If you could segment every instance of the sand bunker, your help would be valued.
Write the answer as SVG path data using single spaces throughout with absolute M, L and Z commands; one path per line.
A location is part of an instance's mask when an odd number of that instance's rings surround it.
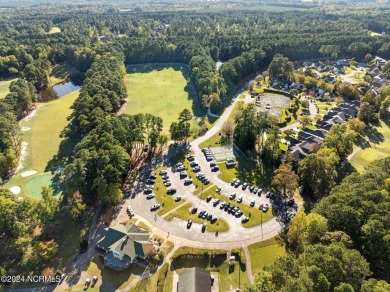
M 39 171 L 35 170 L 28 170 L 30 171 L 26 171 L 21 174 L 21 177 L 26 177 L 31 176 L 37 173 Z
M 22 127 L 21 130 L 23 132 L 29 131 L 31 128 L 29 127 Z
M 21 151 L 19 159 L 18 166 L 15 171 L 15 173 L 22 169 L 24 165 L 24 161 L 27 154 L 27 147 L 28 143 L 24 141 L 24 142 L 21 143 Z
M 14 194 L 17 195 L 21 192 L 21 188 L 18 186 L 14 186 L 8 189 Z

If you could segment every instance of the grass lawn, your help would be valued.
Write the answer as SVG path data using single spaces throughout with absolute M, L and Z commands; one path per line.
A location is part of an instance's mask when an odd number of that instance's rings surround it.
M 244 110 L 243 109 L 244 105 L 244 101 L 238 101 L 234 106 L 234 107 L 228 118 L 228 121 L 233 124 L 235 124 L 235 122 L 236 112 Z
M 135 284 L 130 290 L 132 292 L 142 292 L 157 291 L 162 292 L 162 291 L 166 292 L 170 292 L 172 291 L 173 279 L 173 275 L 169 267 L 167 263 L 164 264 L 164 265 L 160 267 L 156 273 L 152 274 L 148 277 L 142 279 Z M 159 290 L 157 289 L 159 280 L 162 281 L 164 281 L 160 287 L 163 287 L 163 290 Z M 167 273 L 166 276 L 162 275 L 160 279 L 159 278 L 160 274 L 164 272 L 164 270 L 168 272 Z
M 236 166 L 232 168 L 227 168 L 225 163 L 218 163 L 221 173 L 219 177 L 226 182 L 230 183 L 233 178 L 236 178 L 251 185 L 263 188 L 269 188 L 271 184 L 273 176 L 273 167 L 263 163 L 258 164 L 243 157 L 239 157 L 236 159 L 237 163 Z
M 78 96 L 78 91 L 75 91 L 49 103 L 42 104 L 31 118 L 20 122 L 20 127 L 30 130 L 22 132 L 22 140 L 28 143 L 27 148 L 27 154 L 23 163 L 24 165 L 23 169 L 17 173 L 5 185 L 5 189 L 17 185 L 21 186 L 21 191 L 20 195 L 27 195 L 26 184 L 31 180 L 43 174 L 47 171 L 48 164 L 53 157 L 58 153 L 59 147 L 62 140 L 59 136 L 61 132 L 68 123 L 67 118 L 72 112 L 70 107 Z M 33 169 L 38 170 L 37 174 L 33 176 L 23 178 L 21 175 L 24 171 Z M 37 185 L 35 192 L 41 193 L 39 184 L 33 183 L 33 185 Z M 39 178 L 43 181 L 47 180 L 47 178 Z
M 195 223 L 197 223 L 201 224 L 206 223 L 207 225 L 206 230 L 209 232 L 224 232 L 229 230 L 229 225 L 223 219 L 219 218 L 218 218 L 216 222 L 212 223 L 211 222 L 204 219 L 198 217 L 198 214 L 191 214 L 188 210 L 192 207 L 192 203 L 188 203 L 183 206 L 179 208 L 171 213 L 166 217 L 164 218 L 168 221 L 170 221 L 175 217 L 186 221 L 191 220 Z
M 129 284 L 137 275 L 141 275 L 145 269 L 137 265 L 131 265 L 130 268 L 120 272 L 115 271 L 109 268 L 103 268 L 103 262 L 101 258 L 96 254 L 92 258 L 86 271 L 90 275 L 95 275 L 102 281 L 110 283 L 115 289 L 123 288 Z
M 353 69 L 347 66 L 344 66 L 344 74 L 346 75 L 350 75 L 348 74 L 352 73 Z
M 249 221 L 243 224 L 244 227 L 249 228 L 260 224 L 265 222 L 269 220 L 273 217 L 273 213 L 272 206 L 270 206 L 268 211 L 265 213 L 258 209 L 258 204 L 254 207 L 249 207 L 251 206 L 245 204 L 239 203 L 235 200 L 229 200 L 228 195 L 221 194 L 215 192 L 215 187 L 205 190 L 200 198 L 204 200 L 210 195 L 214 198 L 218 198 L 221 202 L 224 201 L 239 207 L 243 212 L 246 217 L 249 218 Z M 253 196 L 254 200 L 257 196 Z M 215 207 L 219 209 L 219 206 Z M 239 190 L 237 192 L 239 195 Z M 212 204 L 212 202 L 209 203 Z
M 220 135 L 221 133 L 220 131 L 214 135 L 207 140 L 199 144 L 199 148 L 202 149 L 208 147 L 209 145 L 212 146 L 218 146 L 220 145 L 216 143 L 219 141 L 220 141 L 221 137 Z
M 262 271 L 265 266 L 269 266 L 274 262 L 277 257 L 285 255 L 286 253 L 285 247 L 280 245 L 277 241 L 275 237 L 270 239 L 253 244 L 248 246 L 248 248 L 251 260 L 252 270 L 253 275 L 255 275 Z
M 168 133 L 171 122 L 177 121 L 179 113 L 186 108 L 192 110 L 193 114 L 198 117 L 205 117 L 207 122 L 211 124 L 215 121 L 210 119 L 202 108 L 199 101 L 193 84 L 190 80 L 189 70 L 187 66 L 180 64 L 150 64 L 148 65 L 136 65 L 128 67 L 129 74 L 125 76 L 125 82 L 128 94 L 128 101 L 123 113 L 131 114 L 144 113 L 148 113 L 159 116 L 163 119 L 164 123 L 163 132 Z M 195 120 L 192 121 L 193 128 L 197 128 L 198 126 Z
M 3 81 L 0 81 L 0 99 L 4 98 L 9 92 L 9 87 L 11 82 L 16 80 L 16 78 L 14 79 L 7 80 Z
M 352 165 L 358 172 L 362 173 L 367 166 L 373 161 L 378 159 L 382 159 L 390 156 L 390 121 L 384 122 L 382 121 L 374 127 L 369 131 L 366 130 L 366 136 L 370 141 L 371 147 L 366 148 L 357 152 L 350 161 Z
M 184 247 L 177 250 L 173 258 L 172 263 L 178 273 L 185 269 L 193 267 L 199 267 L 214 272 L 218 273 L 219 291 L 233 291 L 232 288 L 237 289 L 239 286 L 239 278 L 241 289 L 247 284 L 249 284 L 249 280 L 247 275 L 245 263 L 237 261 L 234 265 L 230 266 L 227 260 L 227 252 L 224 250 L 207 250 Z
M 157 177 L 156 181 L 154 185 L 154 193 L 156 197 L 156 199 L 161 206 L 162 208 L 156 213 L 161 216 L 165 214 L 174 208 L 186 201 L 183 198 L 180 202 L 175 202 L 174 198 L 166 192 L 168 188 L 164 186 L 162 177 L 159 174 L 159 172 L 166 168 L 161 166 L 156 169 L 153 173 Z

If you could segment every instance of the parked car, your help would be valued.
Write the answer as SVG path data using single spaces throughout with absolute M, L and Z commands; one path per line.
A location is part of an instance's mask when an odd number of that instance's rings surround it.
M 169 189 L 167 190 L 167 194 L 172 194 L 176 193 L 176 189 L 174 188 Z
M 148 194 L 146 197 L 147 199 L 151 199 L 155 198 L 155 196 L 152 192 L 152 194 Z
M 253 194 L 257 194 L 258 193 L 258 189 L 255 187 L 253 191 Z
M 166 170 L 162 170 L 158 173 L 162 176 L 167 174 L 167 171 Z
M 200 178 L 205 176 L 205 174 L 203 173 L 199 173 L 196 175 L 199 180 Z
M 156 203 L 158 204 L 154 204 L 151 208 L 150 210 L 152 211 L 156 210 L 160 208 L 160 204 Z
M 152 193 L 153 189 L 151 188 L 145 188 L 144 190 L 144 194 Z
M 190 164 L 191 167 L 199 166 L 197 165 L 199 164 L 195 161 L 191 161 Z
M 202 215 L 202 219 L 206 219 L 208 217 L 208 213 L 206 212 Z
M 207 185 L 208 184 L 211 182 L 207 179 L 206 178 L 203 182 L 203 184 Z
M 187 158 L 189 161 L 193 161 L 195 158 L 195 156 L 191 154 L 190 153 L 187 157 Z
M 230 200 L 232 200 L 236 197 L 236 193 L 232 193 L 229 197 Z
M 218 166 L 214 166 L 212 169 L 213 172 L 219 171 L 219 167 Z
M 266 198 L 269 198 L 271 193 L 272 192 L 268 191 L 266 193 Z
M 252 194 L 255 188 L 254 186 L 250 186 L 249 189 Z
M 126 212 L 127 210 L 128 215 L 131 217 L 135 216 L 134 215 L 134 213 L 130 206 L 128 206 Z
M 210 214 L 207 216 L 207 220 L 210 221 L 213 216 Z
M 187 229 L 191 228 L 192 224 L 192 220 L 188 220 L 187 225 Z
M 164 180 L 168 180 L 169 178 L 169 176 L 167 175 L 163 175 L 162 178 Z
M 188 175 L 186 171 L 181 171 L 180 174 L 180 178 L 184 178 L 188 176 L 186 175 Z
M 269 205 L 267 204 L 265 204 L 262 209 L 263 212 L 267 212 L 269 208 Z
M 241 184 L 240 180 L 237 180 L 234 185 L 236 188 Z
M 234 185 L 237 180 L 235 177 L 231 182 L 231 185 Z
M 220 209 L 224 209 L 224 208 L 226 204 L 227 203 L 223 202 L 220 204 Z
M 213 216 L 212 217 L 210 220 L 211 223 L 215 223 L 217 221 L 217 217 Z
M 263 190 L 260 188 L 259 189 L 257 193 L 259 197 L 262 195 Z
M 215 199 L 213 202 L 213 205 L 214 207 L 218 205 L 220 201 L 219 199 Z
M 235 214 L 236 217 L 238 217 L 242 215 L 243 213 L 243 211 L 242 210 L 238 210 Z
M 176 171 L 184 171 L 187 169 L 183 166 L 179 166 L 181 167 L 176 168 Z
M 211 163 L 210 161 L 210 167 L 212 167 L 216 166 L 216 164 L 213 160 Z
M 206 202 L 210 202 L 212 198 L 212 196 L 210 195 L 206 198 Z
M 259 210 L 262 210 L 264 205 L 262 204 L 259 205 Z
M 198 172 L 202 169 L 198 166 L 195 166 L 193 169 L 194 172 Z
M 179 167 L 183 166 L 183 163 L 177 163 L 175 166 L 175 168 L 179 168 Z
M 241 219 L 241 222 L 244 223 L 248 222 L 250 220 L 245 216 L 244 215 Z
M 164 184 L 165 187 L 167 187 L 171 186 L 171 182 L 169 181 L 165 181 Z
M 248 186 L 248 184 L 247 183 L 243 183 L 242 188 L 242 190 L 245 190 Z
M 216 188 L 215 192 L 219 193 L 220 191 L 221 193 L 221 187 L 220 186 Z
M 175 202 L 179 202 L 181 200 L 181 196 L 177 196 L 175 199 Z
M 213 157 L 208 155 L 207 157 L 206 155 L 206 160 L 209 161 L 213 160 Z
M 149 178 L 150 179 L 156 180 L 157 177 L 154 175 L 150 175 Z
M 202 228 L 202 232 L 205 232 L 207 226 L 206 223 L 203 223 Z
M 149 184 L 154 184 L 155 183 L 155 179 L 148 179 L 146 182 Z
M 205 212 L 206 214 L 206 211 L 205 210 L 201 210 L 198 215 L 198 217 L 202 217 Z
M 237 200 L 238 203 L 241 203 L 243 199 L 242 195 L 241 197 L 240 195 Z
M 250 202 L 250 206 L 253 207 L 254 207 L 255 203 L 255 200 L 253 200 Z
M 197 212 L 197 208 L 195 207 L 191 207 L 193 208 L 189 208 L 191 209 L 189 210 L 191 214 L 195 214 Z
M 188 178 L 184 180 L 184 184 L 189 185 L 187 184 L 192 184 L 192 179 L 190 178 Z

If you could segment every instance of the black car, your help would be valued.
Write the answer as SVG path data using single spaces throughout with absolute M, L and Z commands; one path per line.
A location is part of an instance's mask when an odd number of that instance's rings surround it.
M 155 179 L 148 179 L 147 182 L 149 184 L 154 184 L 155 183 Z
M 203 182 L 203 184 L 207 185 L 208 184 L 211 182 L 207 179 L 206 178 Z
M 144 190 L 144 194 L 152 193 L 153 189 L 151 188 L 145 188 Z
M 150 175 L 149 178 L 150 179 L 156 180 L 157 177 L 154 175 Z
M 218 166 L 214 166 L 212 169 L 213 173 L 214 172 L 219 170 L 219 167 Z
M 254 186 L 250 186 L 249 189 L 251 193 L 252 193 L 255 187 Z
M 167 192 L 167 194 L 172 194 L 176 193 L 176 189 L 172 188 L 173 189 L 168 189 Z
M 197 213 L 197 209 L 198 208 L 194 207 L 191 209 L 191 214 L 193 214 Z
M 209 214 L 207 218 L 208 222 L 209 221 L 211 220 L 213 216 L 210 214 Z
M 188 220 L 187 225 L 187 229 L 189 229 L 190 228 L 192 224 L 192 220 Z

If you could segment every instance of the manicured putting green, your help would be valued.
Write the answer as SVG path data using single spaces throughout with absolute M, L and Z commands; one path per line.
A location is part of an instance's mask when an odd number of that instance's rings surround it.
M 46 186 L 51 187 L 54 189 L 56 189 L 54 186 L 53 179 L 53 175 L 50 173 L 45 173 L 45 174 L 38 176 L 34 177 L 25 184 L 25 188 L 27 192 L 30 196 L 36 198 L 36 199 L 40 199 L 42 198 L 41 194 L 42 190 L 42 187 Z M 58 195 L 62 192 L 58 191 L 57 192 L 53 191 L 53 195 Z
M 161 117 L 164 122 L 164 132 L 168 133 L 171 122 L 177 121 L 179 113 L 186 108 L 192 110 L 193 114 L 198 117 L 206 116 L 206 112 L 202 109 L 200 104 L 193 84 L 190 80 L 188 66 L 181 64 L 150 64 L 148 65 L 139 65 L 129 66 L 127 69 L 130 74 L 126 75 L 125 82 L 128 94 L 128 101 L 123 113 L 131 115 L 141 113 L 149 113 Z M 193 121 L 193 127 L 197 127 L 195 121 Z

